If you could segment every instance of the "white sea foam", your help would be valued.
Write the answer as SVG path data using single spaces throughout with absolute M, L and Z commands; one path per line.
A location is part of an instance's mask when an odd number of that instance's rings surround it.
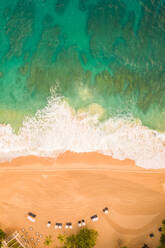
M 96 151 L 122 160 L 126 158 L 134 160 L 138 166 L 146 168 L 152 168 L 156 169 L 161 168 L 165 168 L 165 135 L 149 129 L 133 119 L 111 118 L 104 122 L 99 122 L 97 114 L 91 115 L 86 113 L 76 114 L 66 102 L 64 99 L 53 96 L 49 99 L 47 106 L 42 110 L 37 112 L 34 118 L 27 117 L 24 121 L 22 126 L 19 131 L 18 136 L 14 133 L 10 125 L 0 125 L 0 161 L 8 161 L 19 156 L 34 155 L 41 156 L 56 157 L 61 153 L 68 150 L 75 152 L 91 152 Z

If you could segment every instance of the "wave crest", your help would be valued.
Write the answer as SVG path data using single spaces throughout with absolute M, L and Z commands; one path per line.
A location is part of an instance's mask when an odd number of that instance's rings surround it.
M 38 111 L 34 117 L 26 117 L 17 135 L 13 131 L 10 125 L 0 125 L 0 161 L 8 161 L 19 156 L 34 155 L 39 156 L 56 157 L 60 154 L 68 150 L 75 152 L 92 152 L 96 151 L 103 154 L 108 155 L 121 160 L 128 158 L 135 161 L 136 165 L 146 168 L 152 168 L 156 169 L 161 168 L 165 168 L 165 134 L 161 134 L 142 125 L 140 121 L 135 120 L 132 118 L 123 118 L 115 117 L 103 122 L 99 122 L 99 113 L 90 114 L 90 111 L 76 113 L 67 103 L 64 98 L 60 98 L 53 94 L 48 101 L 47 106 L 43 109 Z

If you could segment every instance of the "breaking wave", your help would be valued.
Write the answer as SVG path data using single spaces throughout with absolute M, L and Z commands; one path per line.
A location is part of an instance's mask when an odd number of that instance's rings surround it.
M 108 120 L 100 122 L 98 113 L 92 114 L 88 111 L 80 112 L 76 112 L 72 109 L 64 98 L 59 97 L 52 95 L 49 99 L 46 107 L 38 111 L 34 117 L 26 117 L 17 135 L 16 135 L 10 125 L 0 125 L 0 162 L 7 161 L 20 156 L 33 155 L 44 157 L 56 157 L 60 154 L 68 150 L 79 153 L 82 152 L 92 152 L 96 151 L 100 153 L 108 155 L 121 160 L 128 158 L 135 161 L 137 165 L 146 168 L 151 168 L 156 169 L 161 168 L 165 168 L 165 133 L 163 134 L 143 126 L 140 121 L 132 118 L 126 118 L 122 117 L 110 118 Z

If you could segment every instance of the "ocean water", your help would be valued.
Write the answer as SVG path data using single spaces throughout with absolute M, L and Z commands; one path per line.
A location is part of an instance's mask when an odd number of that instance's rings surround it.
M 14 0 L 2 1 L 0 7 L 0 103 L 0 161 L 8 161 L 18 156 L 33 155 L 55 157 L 62 152 L 68 150 L 76 152 L 86 152 L 95 151 L 121 159 L 129 158 L 134 160 L 138 166 L 149 168 L 165 168 L 165 0 L 159 0 Z

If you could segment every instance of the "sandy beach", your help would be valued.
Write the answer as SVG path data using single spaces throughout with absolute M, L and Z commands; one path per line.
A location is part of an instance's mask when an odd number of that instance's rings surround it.
M 38 247 L 43 247 L 44 236 L 50 233 L 55 241 L 52 246 L 59 245 L 56 238 L 59 233 L 68 233 L 78 231 L 77 220 L 85 219 L 88 227 L 96 229 L 99 235 L 96 248 L 100 248 L 119 247 L 125 245 L 129 247 L 141 247 L 145 241 L 151 248 L 157 246 L 160 235 L 158 229 L 161 225 L 161 221 L 165 218 L 165 170 L 148 170 L 135 166 L 134 162 L 129 160 L 120 161 L 97 153 L 86 153 L 78 154 L 67 152 L 55 159 L 34 157 L 32 156 L 19 158 L 7 163 L 0 163 L 0 227 L 4 229 L 8 232 L 25 228 L 28 238 L 33 237 L 37 239 L 36 232 L 42 233 Z M 54 229 L 55 222 L 72 222 L 73 226 L 72 232 L 67 230 L 58 231 Z M 30 211 L 37 215 L 35 223 L 30 223 L 27 219 L 27 213 Z M 92 223 L 89 217 L 96 213 L 99 218 L 98 222 Z M 102 209 L 107 206 L 110 209 L 108 215 L 103 214 Z M 48 219 L 53 223 L 49 230 L 46 226 Z M 155 233 L 153 238 L 148 237 L 150 233 Z M 33 230 L 29 230 L 31 226 Z

